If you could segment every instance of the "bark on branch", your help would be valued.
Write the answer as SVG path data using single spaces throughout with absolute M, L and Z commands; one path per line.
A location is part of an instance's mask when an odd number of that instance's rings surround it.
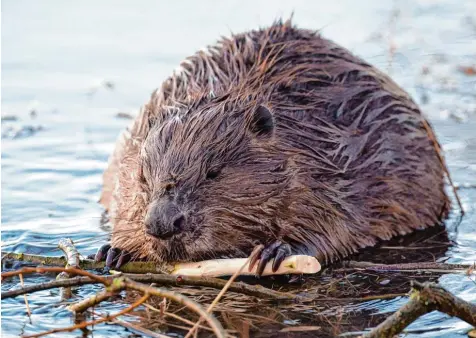
M 412 282 L 412 290 L 409 301 L 396 312 L 379 325 L 363 336 L 365 338 L 369 338 L 392 337 L 399 334 L 409 325 L 421 316 L 425 314 L 436 310 L 461 319 L 476 327 L 476 305 L 465 301 L 453 295 L 442 287 L 433 283 L 424 283 Z
M 2 252 L 2 262 L 7 259 L 29 263 L 36 265 L 55 266 L 61 266 L 63 267 L 67 265 L 68 261 L 64 256 L 58 257 L 36 255 L 20 253 Z M 128 273 L 168 273 L 174 269 L 174 266 L 167 264 L 160 264 L 153 262 L 129 262 L 121 267 L 121 272 Z M 104 269 L 105 265 L 105 262 L 95 262 L 94 260 L 86 259 L 79 259 L 79 268 L 86 270 L 97 270 Z
M 68 238 L 62 238 L 58 244 L 58 248 L 62 250 L 66 257 L 67 262 L 66 267 L 79 268 L 80 260 L 80 255 L 78 251 L 74 245 L 72 240 Z M 71 287 L 64 287 L 60 289 L 61 299 L 64 300 L 68 299 L 72 297 L 72 292 Z M 65 280 L 74 277 L 70 274 L 65 272 L 61 272 L 56 278 L 58 280 Z
M 413 272 L 417 271 L 422 272 L 450 273 L 461 272 L 468 272 L 468 270 L 474 268 L 474 265 L 460 264 L 452 264 L 432 262 L 407 263 L 399 264 L 379 264 L 361 261 L 343 261 L 342 266 L 346 269 L 359 269 L 368 271 L 383 272 Z

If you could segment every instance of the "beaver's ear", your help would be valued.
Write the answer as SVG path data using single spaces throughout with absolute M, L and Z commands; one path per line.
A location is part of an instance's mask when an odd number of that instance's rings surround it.
M 262 105 L 259 105 L 252 114 L 251 119 L 250 130 L 258 136 L 266 136 L 264 137 L 270 136 L 273 134 L 275 127 L 275 123 L 274 118 L 270 110 L 266 107 Z

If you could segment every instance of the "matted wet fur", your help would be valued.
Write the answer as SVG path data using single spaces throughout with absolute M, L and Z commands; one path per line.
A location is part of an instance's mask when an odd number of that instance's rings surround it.
M 132 127 L 121 136 L 104 175 L 104 187 L 101 199 L 113 225 L 112 246 L 130 252 L 134 257 L 152 260 L 183 261 L 199 260 L 222 256 L 246 257 L 257 243 L 268 245 L 276 241 L 290 245 L 292 252 L 315 255 L 321 263 L 329 263 L 383 240 L 435 225 L 447 216 L 450 204 L 444 189 L 444 168 L 424 125 L 424 117 L 409 95 L 388 77 L 364 61 L 313 31 L 295 28 L 290 21 L 280 21 L 266 28 L 224 38 L 216 44 L 187 58 L 151 97 L 134 122 Z M 149 206 L 159 201 L 172 201 L 185 218 L 181 232 L 166 240 L 147 235 L 144 222 Z

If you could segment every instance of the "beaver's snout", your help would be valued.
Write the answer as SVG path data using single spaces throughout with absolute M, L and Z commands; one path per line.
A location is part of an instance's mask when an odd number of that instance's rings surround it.
M 184 230 L 185 222 L 185 217 L 176 204 L 172 201 L 162 201 L 158 200 L 151 203 L 148 209 L 145 219 L 146 230 L 149 235 L 162 239 L 168 239 Z

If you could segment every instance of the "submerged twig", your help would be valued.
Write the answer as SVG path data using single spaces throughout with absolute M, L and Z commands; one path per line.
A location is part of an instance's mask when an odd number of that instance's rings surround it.
M 465 301 L 453 295 L 442 287 L 433 283 L 423 283 L 413 282 L 412 285 L 413 290 L 409 301 L 396 312 L 379 325 L 373 329 L 363 337 L 367 338 L 388 337 L 396 336 L 406 327 L 422 315 L 436 310 L 461 319 L 476 327 L 476 305 Z
M 168 316 L 183 322 L 189 325 L 193 326 L 195 323 L 180 316 L 173 313 L 166 312 L 165 309 L 164 302 L 161 302 L 160 305 L 161 309 L 159 309 L 149 304 L 146 305 L 147 308 L 154 312 L 158 313 L 160 317 L 163 317 Z M 207 327 L 203 326 L 201 326 L 201 328 L 208 329 Z
M 117 318 L 109 318 L 109 321 L 127 328 L 133 330 L 137 331 L 150 337 L 157 338 L 169 338 L 169 336 L 155 332 L 145 328 L 141 327 L 138 326 L 128 322 L 120 320 Z M 108 317 L 94 311 L 91 311 L 93 314 L 104 318 Z M 148 306 L 148 304 L 144 303 L 143 306 Z
M 22 336 L 26 338 L 31 338 L 44 336 L 49 334 L 63 332 L 70 332 L 79 329 L 85 328 L 88 326 L 95 325 L 104 322 L 106 322 L 117 317 L 125 314 L 131 311 L 145 302 L 150 296 L 149 294 L 145 294 L 145 295 L 131 305 L 125 309 L 115 314 L 111 315 L 95 320 L 87 322 L 83 322 L 69 327 L 63 328 L 54 329 L 36 334 L 26 336 Z
M 81 313 L 90 308 L 91 308 L 114 295 L 114 292 L 110 290 L 105 290 L 88 298 L 84 299 L 81 301 L 71 305 L 68 308 L 69 310 L 76 313 Z
M 182 295 L 178 293 L 172 291 L 155 288 L 133 281 L 127 278 L 122 278 L 117 282 L 122 284 L 125 289 L 131 289 L 145 293 L 149 293 L 154 296 L 165 297 L 179 303 L 184 305 L 188 308 L 199 314 L 201 318 L 205 320 L 211 328 L 217 337 L 225 337 L 226 335 L 224 330 L 222 326 L 218 320 L 213 316 L 206 311 L 202 306 L 189 298 Z

